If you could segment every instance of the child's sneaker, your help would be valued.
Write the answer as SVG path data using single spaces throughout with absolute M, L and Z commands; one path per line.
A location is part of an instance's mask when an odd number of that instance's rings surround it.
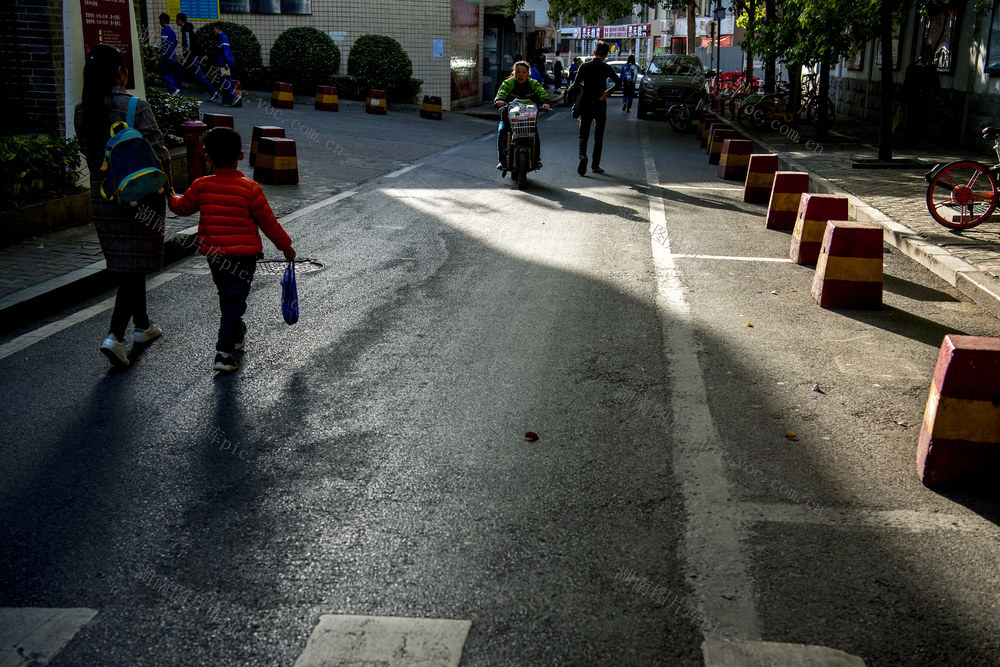
M 235 355 L 217 351 L 214 362 L 213 370 L 227 372 L 231 372 L 238 369 L 238 364 L 236 360 Z
M 149 325 L 145 330 L 137 327 L 134 330 L 134 334 L 133 341 L 136 343 L 149 343 L 162 335 L 162 329 L 156 324 L 151 321 Z
M 130 362 L 127 357 L 126 348 L 124 342 L 120 341 L 111 333 L 107 336 L 99 347 L 100 352 L 104 353 L 114 367 L 125 368 L 130 366 Z

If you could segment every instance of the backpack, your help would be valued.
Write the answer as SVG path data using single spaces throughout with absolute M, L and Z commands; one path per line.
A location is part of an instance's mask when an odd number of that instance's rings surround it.
M 111 137 L 105 145 L 104 161 L 100 171 L 108 173 L 101 183 L 100 192 L 105 199 L 115 201 L 122 205 L 136 206 L 139 200 L 149 195 L 164 192 L 168 179 L 154 150 L 142 134 L 133 128 L 139 98 L 132 96 L 129 101 L 126 120 L 116 122 L 111 125 Z

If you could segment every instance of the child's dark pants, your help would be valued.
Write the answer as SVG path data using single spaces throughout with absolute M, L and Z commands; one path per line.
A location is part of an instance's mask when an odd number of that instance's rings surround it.
M 225 257 L 215 257 L 209 260 L 212 276 L 218 292 L 221 315 L 217 346 L 218 351 L 232 353 L 236 344 L 243 340 L 244 332 L 244 324 L 242 319 L 247 307 L 246 303 L 256 267 L 256 256 L 229 256 Z

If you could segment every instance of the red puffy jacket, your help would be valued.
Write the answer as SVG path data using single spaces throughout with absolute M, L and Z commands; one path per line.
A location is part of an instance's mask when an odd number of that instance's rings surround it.
M 275 217 L 259 184 L 245 177 L 236 168 L 218 168 L 214 174 L 195 179 L 183 196 L 176 195 L 168 199 L 170 210 L 181 216 L 188 216 L 200 210 L 201 214 L 198 227 L 199 253 L 227 256 L 250 256 L 259 254 L 263 247 L 258 228 L 283 252 L 292 247 L 292 241 Z

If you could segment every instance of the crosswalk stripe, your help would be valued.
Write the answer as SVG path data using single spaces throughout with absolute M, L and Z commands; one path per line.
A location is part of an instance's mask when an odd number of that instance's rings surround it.
M 399 666 L 434 665 L 438 667 L 457 667 L 472 621 L 464 620 L 349 615 L 321 615 L 302 653 L 294 663 L 294 667 L 318 667 L 324 665 L 370 665 L 379 664 Z

